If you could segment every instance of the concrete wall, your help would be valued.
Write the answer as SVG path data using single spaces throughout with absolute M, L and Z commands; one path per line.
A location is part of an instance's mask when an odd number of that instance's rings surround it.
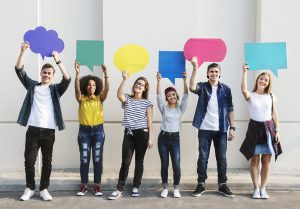
M 76 53 L 76 40 L 93 39 L 105 40 L 105 62 L 109 68 L 110 90 L 109 95 L 104 104 L 106 121 L 105 125 L 106 139 L 104 151 L 104 172 L 117 176 L 121 161 L 121 147 L 123 135 L 123 128 L 121 124 L 123 114 L 121 106 L 116 97 L 117 88 L 121 79 L 120 73 L 113 64 L 113 57 L 116 50 L 124 44 L 135 43 L 144 46 L 150 53 L 150 62 L 144 72 L 131 76 L 125 88 L 129 92 L 134 79 L 141 75 L 148 78 L 150 82 L 150 99 L 154 105 L 154 131 L 155 143 L 159 132 L 159 125 L 161 117 L 156 106 L 155 93 L 156 80 L 155 76 L 158 66 L 158 50 L 182 50 L 186 40 L 192 37 L 222 38 L 227 44 L 227 55 L 222 64 L 222 73 L 221 81 L 231 86 L 234 99 L 236 124 L 236 139 L 228 144 L 228 168 L 248 168 L 248 163 L 238 151 L 244 137 L 249 117 L 245 103 L 240 92 L 241 66 L 244 60 L 243 51 L 244 42 L 265 41 L 286 41 L 288 45 L 288 70 L 279 72 L 279 78 L 274 78 L 274 92 L 279 99 L 278 106 L 279 115 L 281 120 L 282 140 L 284 154 L 276 164 L 272 164 L 274 170 L 280 172 L 300 170 L 299 166 L 294 159 L 299 158 L 300 137 L 296 131 L 300 123 L 300 114 L 297 108 L 298 97 L 287 91 L 297 89 L 296 76 L 300 74 L 296 67 L 296 60 L 299 32 L 295 29 L 296 21 L 300 15 L 294 10 L 298 7 L 296 1 L 286 1 L 272 0 L 257 1 L 221 0 L 188 0 L 184 1 L 178 0 L 151 1 L 131 0 L 124 1 L 114 0 L 84 0 L 60 1 L 56 0 L 48 1 L 34 0 L 22 1 L 12 0 L 6 2 L 0 17 L 2 29 L 1 37 L 3 41 L 0 53 L 0 59 L 2 63 L 2 80 L 0 84 L 0 91 L 2 98 L 0 113 L 0 172 L 13 171 L 23 171 L 23 163 L 24 141 L 26 129 L 15 123 L 20 108 L 25 95 L 25 90 L 16 77 L 13 67 L 17 57 L 24 32 L 39 25 L 58 31 L 59 35 L 65 42 L 65 49 L 61 55 L 61 59 L 73 78 L 71 85 L 61 100 L 63 112 L 66 124 L 66 130 L 57 133 L 54 151 L 53 168 L 57 169 L 74 168 L 79 168 L 79 155 L 77 141 L 78 126 L 77 119 L 77 104 L 74 93 L 74 75 L 73 64 Z M 197 130 L 191 124 L 197 100 L 195 95 L 190 94 L 188 109 L 183 118 L 183 127 L 181 138 L 182 174 L 196 174 L 197 150 Z M 145 160 L 145 175 L 159 175 L 160 163 L 156 142 L 154 147 L 147 152 Z M 26 68 L 33 79 L 39 79 L 39 70 L 43 62 L 38 55 L 32 53 L 28 50 L 25 59 Z M 198 80 L 205 80 L 206 62 L 199 69 Z M 214 153 L 212 148 L 208 168 L 216 168 Z M 182 80 L 176 79 L 176 87 L 182 96 L 183 89 Z M 249 87 L 253 85 L 255 73 L 249 73 Z M 162 82 L 162 89 L 173 84 L 165 78 Z M 82 73 L 87 75 L 91 73 L 86 67 L 82 67 Z M 97 66 L 92 74 L 101 75 L 101 71 Z M 189 77 L 191 72 L 191 66 L 188 62 L 186 66 Z M 46 57 L 45 62 L 55 63 L 50 59 Z M 60 79 L 61 74 L 57 73 L 55 81 Z

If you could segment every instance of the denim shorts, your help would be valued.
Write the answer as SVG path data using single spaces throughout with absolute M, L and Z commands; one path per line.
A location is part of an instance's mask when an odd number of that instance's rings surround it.
M 271 136 L 269 132 L 268 132 L 267 136 L 268 142 L 267 144 L 257 144 L 255 148 L 255 154 L 274 154 L 274 150 L 272 145 Z

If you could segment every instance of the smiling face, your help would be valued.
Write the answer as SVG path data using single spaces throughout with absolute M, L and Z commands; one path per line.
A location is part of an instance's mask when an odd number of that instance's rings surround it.
M 271 92 L 271 88 L 272 84 L 271 75 L 269 73 L 265 72 L 262 73 L 257 77 L 255 85 L 253 91 L 254 92 L 260 91 L 268 94 Z
M 43 85 L 47 85 L 51 84 L 52 81 L 54 76 L 54 69 L 50 67 L 49 68 L 45 68 L 41 70 L 40 77 L 41 75 L 41 81 Z
M 139 93 L 143 93 L 141 92 L 145 91 L 145 81 L 143 80 L 137 80 L 134 85 L 134 92 Z
M 176 92 L 174 91 L 169 91 L 166 95 L 166 99 L 169 104 L 177 104 L 178 100 L 178 96 Z
M 94 95 L 96 90 L 96 84 L 94 80 L 89 80 L 86 87 L 86 91 L 88 95 Z
M 220 69 L 216 67 L 211 67 L 207 72 L 207 76 L 210 82 L 216 82 L 218 81 L 221 74 Z

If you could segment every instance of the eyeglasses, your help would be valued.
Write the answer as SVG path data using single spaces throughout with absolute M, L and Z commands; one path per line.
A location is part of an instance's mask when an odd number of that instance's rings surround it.
M 138 86 L 144 87 L 145 85 L 145 84 L 140 82 L 136 82 L 135 85 Z
M 51 75 L 52 73 L 53 72 L 42 71 L 42 74 L 45 75 Z

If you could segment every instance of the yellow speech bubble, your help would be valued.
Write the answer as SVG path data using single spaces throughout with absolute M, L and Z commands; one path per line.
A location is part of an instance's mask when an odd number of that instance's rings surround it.
M 121 71 L 123 72 L 123 71 L 127 72 L 128 75 L 133 74 L 141 71 L 146 67 L 149 62 L 149 55 L 148 51 L 144 47 L 134 44 L 127 44 L 117 50 L 114 56 L 114 63 L 117 68 Z

